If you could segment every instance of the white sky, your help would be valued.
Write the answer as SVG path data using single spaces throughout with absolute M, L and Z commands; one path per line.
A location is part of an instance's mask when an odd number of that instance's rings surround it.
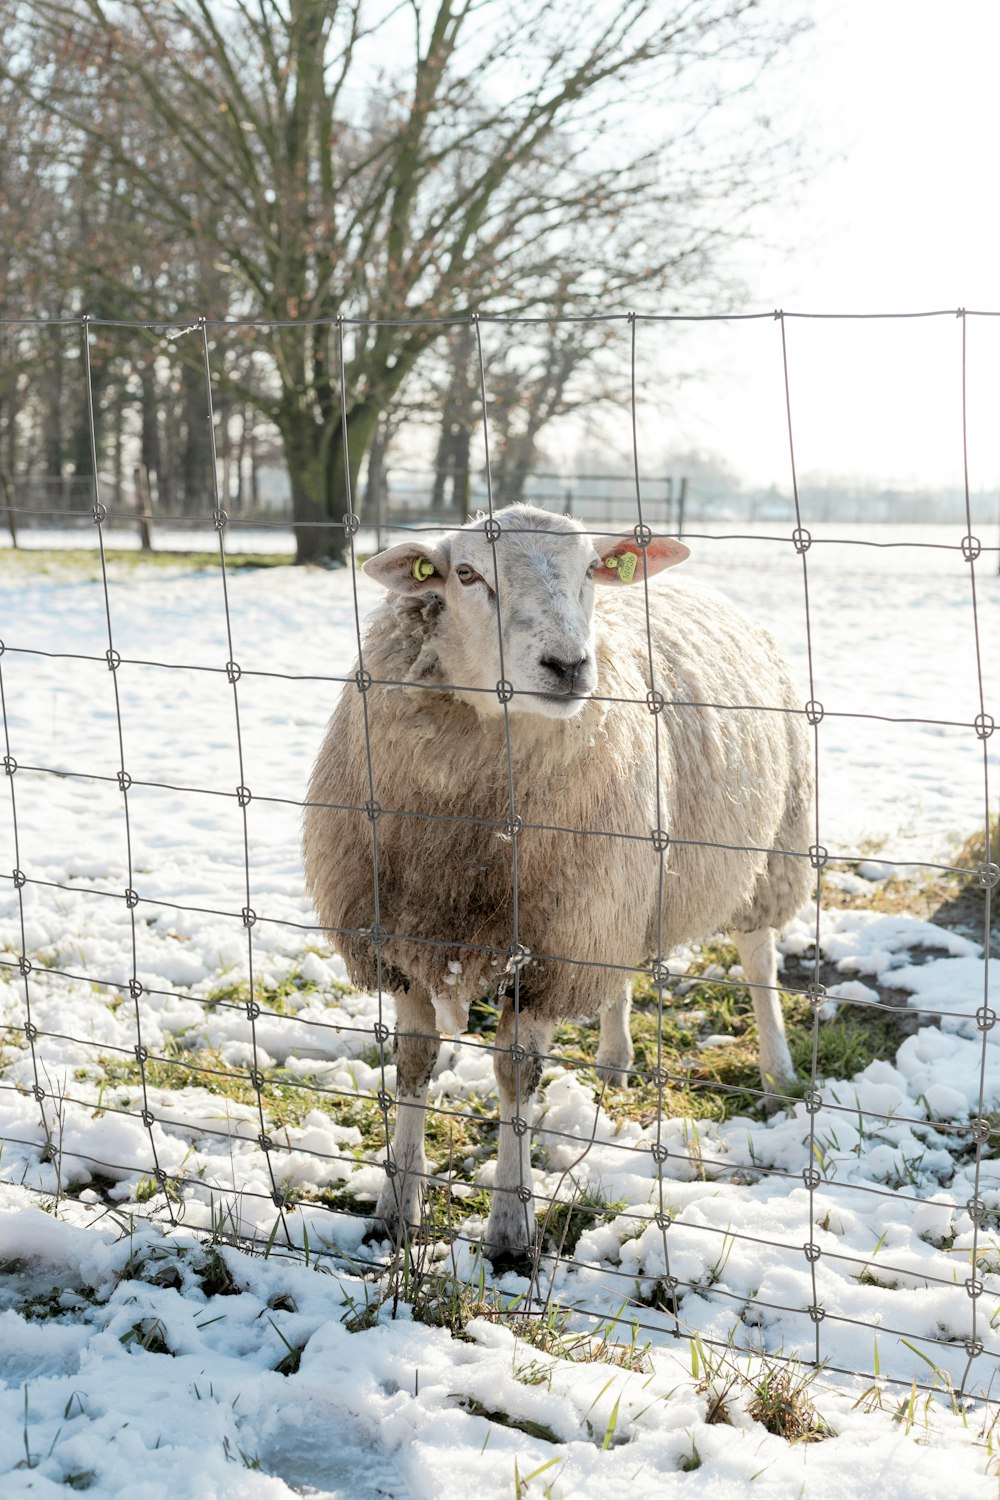
M 941 308 L 1000 309 L 1000 2 L 985 0 L 813 0 L 813 29 L 775 70 L 764 97 L 771 114 L 800 134 L 816 175 L 761 221 L 772 244 L 748 244 L 739 267 L 750 291 L 748 310 L 781 308 L 813 312 L 900 312 Z M 916 322 L 787 322 L 798 469 L 910 485 L 961 484 L 961 321 L 950 317 Z M 680 388 L 664 417 L 666 446 L 694 442 L 717 451 L 755 483 L 788 485 L 779 325 L 764 322 L 694 330 L 683 340 L 684 362 L 705 372 L 705 378 Z M 1000 318 L 968 320 L 968 390 L 971 481 L 976 488 L 994 488 L 1000 479 Z

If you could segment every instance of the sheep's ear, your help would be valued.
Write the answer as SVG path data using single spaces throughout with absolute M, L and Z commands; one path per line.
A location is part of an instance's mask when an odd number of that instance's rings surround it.
M 665 569 L 683 562 L 689 555 L 689 548 L 681 542 L 670 538 L 654 536 L 645 549 L 641 549 L 636 541 L 629 537 L 599 536 L 593 538 L 593 545 L 601 561 L 593 576 L 595 583 L 618 586 L 642 581 L 644 576 L 643 555 L 645 556 L 645 576 L 650 577 Z
M 391 592 L 402 595 L 409 595 L 440 590 L 449 572 L 449 562 L 444 552 L 437 548 L 404 543 L 385 550 L 364 563 L 362 571 Z

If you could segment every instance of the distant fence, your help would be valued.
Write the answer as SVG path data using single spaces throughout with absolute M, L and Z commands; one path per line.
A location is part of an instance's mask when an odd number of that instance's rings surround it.
M 436 1139 L 430 1166 L 396 1159 L 393 1132 L 406 1108 L 392 1083 L 393 994 L 405 977 L 382 972 L 369 1002 L 324 993 L 330 1012 L 302 1014 L 294 984 L 313 993 L 309 953 L 359 936 L 380 948 L 400 918 L 380 897 L 379 820 L 412 816 L 415 840 L 427 815 L 462 821 L 464 809 L 385 808 L 378 784 L 343 799 L 372 851 L 372 904 L 355 929 L 327 933 L 280 893 L 267 910 L 256 892 L 288 887 L 270 873 L 266 816 L 304 807 L 305 784 L 269 783 L 268 755 L 290 734 L 288 709 L 267 696 L 292 681 L 311 697 L 370 691 L 357 590 L 337 596 L 351 624 L 323 670 L 300 669 L 301 642 L 276 619 L 258 639 L 242 638 L 229 555 L 240 529 L 214 495 L 197 522 L 212 532 L 218 561 L 213 622 L 198 616 L 184 657 L 173 654 L 183 612 L 166 603 L 155 647 L 125 647 L 136 623 L 105 558 L 109 526 L 129 516 L 96 473 L 45 504 L 92 539 L 103 635 L 99 647 L 80 645 L 75 614 L 43 649 L 23 638 L 17 597 L 8 598 L 0 666 L 9 811 L 4 824 L 6 1064 L 0 1079 L 4 1150 L 0 1171 L 57 1203 L 84 1186 L 107 1206 L 227 1233 L 240 1242 L 357 1256 L 382 1180 L 418 1172 L 435 1204 L 430 1230 L 405 1229 L 411 1254 L 467 1256 L 479 1237 L 462 1204 L 493 1191 L 480 1147 L 496 1122 L 463 1059 L 509 1054 L 519 1081 L 525 1052 L 516 1039 L 525 953 L 518 934 L 518 787 L 510 780 L 494 821 L 510 847 L 510 940 L 494 954 L 512 996 L 516 1041 L 500 1047 L 470 1029 L 448 1043 L 452 1083 L 427 1106 Z M 833 1225 L 863 1199 L 912 1213 L 923 1198 L 910 1184 L 842 1183 L 825 1171 L 820 1127 L 857 1133 L 859 1154 L 880 1130 L 927 1129 L 928 1116 L 824 1096 L 815 1045 L 805 1091 L 777 1101 L 802 1117 L 801 1156 L 770 1163 L 755 1157 L 752 1121 L 745 1149 L 717 1152 L 667 1106 L 674 1089 L 695 1103 L 706 1082 L 648 1060 L 632 1069 L 631 1085 L 647 1099 L 645 1116 L 609 1133 L 598 1087 L 587 1135 L 570 1109 L 549 1111 L 535 1133 L 549 1153 L 551 1190 L 534 1195 L 552 1232 L 534 1242 L 517 1317 L 545 1316 L 560 1274 L 571 1273 L 574 1317 L 652 1337 L 698 1337 L 727 1349 L 769 1352 L 911 1385 L 869 1342 L 870 1323 L 839 1296 L 832 1269 L 857 1259 L 837 1246 Z M 918 1007 L 918 1014 L 976 1031 L 978 1103 L 970 1116 L 947 1121 L 947 1138 L 969 1177 L 967 1244 L 951 1277 L 880 1254 L 885 1336 L 920 1344 L 916 1385 L 941 1388 L 925 1370 L 946 1371 L 956 1390 L 978 1393 L 994 1382 L 1000 1353 L 994 1308 L 1000 1281 L 985 1248 L 999 1198 L 985 1065 L 997 1023 L 988 988 L 956 1008 Z M 968 567 L 968 651 L 975 659 L 979 694 L 955 729 L 983 748 L 984 860 L 971 870 L 983 889 L 983 940 L 989 955 L 997 879 L 987 748 L 995 726 L 983 690 L 982 658 L 991 629 L 976 589 L 998 553 L 976 536 L 968 506 L 963 533 L 929 555 Z M 812 660 L 814 539 L 798 494 L 787 366 L 788 464 L 796 514 L 783 543 L 796 565 L 809 680 L 803 702 L 820 790 L 824 710 Z M 819 926 L 829 874 L 859 857 L 828 855 L 818 797 L 808 847 L 785 851 L 810 866 L 817 900 L 813 947 L 784 989 L 808 1008 L 810 1035 L 817 1039 L 825 997 Z M 224 890 L 174 888 L 161 867 L 177 862 L 191 828 L 223 799 L 234 875 Z M 69 784 L 104 803 L 108 850 L 104 872 L 75 875 L 71 814 L 41 833 L 39 799 Z M 19 700 L 29 670 L 62 666 L 70 680 L 87 673 L 70 732 L 48 739 Z M 634 1163 L 633 1178 L 650 1185 L 643 1203 L 602 1204 L 574 1175 L 598 1149 Z M 59 946 L 43 919 L 52 895 L 110 914 L 115 943 Z M 649 495 L 637 450 L 629 526 L 639 558 L 663 524 L 676 523 L 681 492 Z M 726 1264 L 734 1244 L 787 1269 L 787 1296 L 767 1300 L 751 1285 L 726 1285 Z M 712 1222 L 688 1192 L 695 1182 L 727 1184 L 757 1206 L 745 1221 Z M 185 936 L 219 924 L 216 985 L 185 984 Z M 643 970 L 657 1037 L 671 1025 L 670 953 L 652 951 Z M 148 794 L 170 796 L 172 836 L 137 853 L 138 809 Z M 746 705 L 675 702 L 659 690 L 653 661 L 639 706 L 657 714 L 746 712 Z M 914 1325 L 913 1303 L 891 1288 L 932 1288 L 948 1315 L 938 1334 Z M 148 739 L 177 745 L 172 775 L 140 776 L 131 755 Z M 225 747 L 218 778 L 191 781 L 186 754 L 201 739 Z M 77 738 L 90 715 L 111 725 L 102 760 L 78 761 Z M 573 1215 L 608 1231 L 615 1248 L 574 1257 Z M 730 1341 L 702 1330 L 707 1296 L 733 1305 Z M 670 840 L 653 805 L 647 817 L 662 879 L 669 872 Z M 895 999 L 842 997 L 842 1009 L 897 1015 Z M 857 1355 L 848 1366 L 828 1353 L 844 1328 L 857 1334 Z M 285 991 L 272 977 L 284 945 L 300 962 Z M 337 526 L 353 551 L 363 522 L 352 502 Z M 278 725 L 278 738 L 248 745 L 248 719 Z M 521 1134 L 529 1105 L 519 1083 L 513 1114 L 501 1126 Z M 767 1189 L 783 1209 L 768 1232 L 757 1210 Z M 16 490 L 6 502 L 18 525 L 38 512 Z M 203 323 L 206 415 L 214 404 L 210 346 Z M 131 695 L 150 672 L 158 684 L 141 711 Z M 426 941 L 476 946 L 476 934 L 449 931 Z M 392 528 L 422 535 L 426 523 L 392 514 Z M 852 1288 L 875 1277 L 865 1257 L 851 1270 Z M 497 683 L 509 747 L 511 692 Z M 777 319 L 774 359 L 785 355 L 786 321 Z M 487 469 L 484 508 L 500 536 Z M 714 973 L 711 982 L 732 994 L 742 983 Z M 573 513 L 590 522 L 589 502 L 572 496 Z M 521 1175 L 522 1202 L 532 1197 L 531 1165 Z M 566 836 L 601 837 L 605 829 L 585 827 Z M 748 1108 L 771 1102 L 750 1087 Z M 964 370 L 965 317 L 955 379 Z M 380 727 L 366 722 L 368 753 Z M 446 874 L 428 866 L 429 889 Z
M 0 471 L 0 509 L 6 530 L 14 546 L 34 532 L 85 531 L 92 525 L 93 483 L 92 476 L 7 476 Z M 489 505 L 489 489 L 484 474 L 470 476 L 463 505 L 433 503 L 434 475 L 403 471 L 391 475 L 375 497 L 369 495 L 358 509 L 363 525 L 375 531 L 380 546 L 383 533 L 415 524 L 459 525 Z M 605 474 L 560 475 L 541 473 L 528 476 L 521 499 L 587 521 L 628 524 L 634 505 L 634 481 L 629 475 Z M 101 473 L 98 477 L 107 514 L 105 525 L 117 534 L 134 531 L 143 546 L 155 549 L 158 530 L 167 530 L 172 549 L 178 546 L 178 528 L 189 527 L 197 545 L 197 532 L 206 522 L 206 510 L 175 513 L 153 502 L 145 470 L 136 466 L 128 480 Z M 686 523 L 718 512 L 720 507 L 701 498 L 698 504 L 689 503 L 687 479 L 664 476 L 645 480 L 645 512 L 651 524 L 677 535 Z M 268 528 L 279 534 L 291 531 L 294 522 L 290 505 L 240 506 L 234 509 L 230 501 L 226 515 L 242 528 Z
M 648 523 L 674 536 L 691 527 L 774 526 L 795 521 L 795 497 L 790 493 L 721 490 L 680 475 L 643 475 L 643 511 Z M 366 483 L 356 512 L 365 528 L 374 532 L 378 547 L 393 530 L 419 524 L 451 527 L 490 507 L 490 489 L 485 471 L 470 474 L 463 503 L 434 504 L 435 474 L 403 467 L 389 470 L 374 495 Z M 89 528 L 94 483 L 91 476 L 7 475 L 0 469 L 0 541 L 4 531 L 14 544 L 39 545 L 32 533 L 77 532 Z M 627 528 L 635 511 L 634 476 L 620 473 L 559 473 L 540 471 L 528 475 L 519 499 L 588 523 Z M 183 549 L 186 530 L 193 548 L 202 545 L 197 533 L 206 527 L 208 513 L 204 507 L 178 514 L 154 501 L 143 470 L 135 467 L 127 480 L 101 473 L 101 490 L 108 513 L 106 524 L 117 540 L 131 533 L 144 546 Z M 964 502 L 958 495 L 929 499 L 926 495 L 862 491 L 804 498 L 816 520 L 840 525 L 940 524 L 952 516 L 959 520 Z M 276 551 L 282 549 L 294 523 L 290 503 L 234 506 L 229 502 L 226 514 L 241 529 L 262 528 L 274 533 Z M 156 541 L 162 531 L 167 543 Z

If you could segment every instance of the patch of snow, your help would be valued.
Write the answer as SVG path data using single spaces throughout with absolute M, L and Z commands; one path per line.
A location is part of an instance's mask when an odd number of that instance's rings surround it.
M 815 1095 L 760 1119 L 618 1118 L 579 1073 L 553 1063 L 544 1076 L 534 1187 L 539 1200 L 605 1202 L 568 1261 L 542 1261 L 543 1289 L 572 1310 L 570 1328 L 635 1316 L 651 1365 L 643 1374 L 543 1357 L 492 1323 L 474 1323 L 470 1345 L 402 1316 L 353 1335 L 342 1320 L 371 1293 L 364 1218 L 327 1207 L 324 1194 L 372 1205 L 383 1183 L 383 1151 L 323 1111 L 321 1091 L 373 1101 L 395 1089 L 389 998 L 345 992 L 343 962 L 323 950 L 301 876 L 298 800 L 354 650 L 353 583 L 348 573 L 279 570 L 229 577 L 233 652 L 242 669 L 238 745 L 219 575 L 111 569 L 109 590 L 129 787 L 127 842 L 102 587 L 71 574 L 0 586 L 6 725 L 18 771 L 0 808 L 0 840 L 29 883 L 0 885 L 0 1021 L 9 1033 L 0 1098 L 0 1250 L 11 1292 L 0 1291 L 0 1463 L 5 1495 L 56 1494 L 84 1475 L 96 1500 L 373 1494 L 506 1496 L 533 1469 L 561 1496 L 689 1493 L 683 1462 L 699 1454 L 698 1487 L 742 1500 L 766 1482 L 776 1495 L 876 1493 L 885 1500 L 994 1494 L 977 1428 L 935 1405 L 910 1432 L 892 1416 L 906 1389 L 886 1386 L 883 1412 L 855 1407 L 877 1358 L 883 1380 L 962 1382 L 979 1398 L 995 1389 L 1000 1340 L 989 1316 L 1000 1293 L 1000 1182 L 993 1138 L 975 1141 L 976 1122 L 1000 1109 L 997 972 L 970 938 L 899 913 L 805 909 L 781 940 L 788 959 L 816 951 L 844 977 L 829 987 L 824 1010 L 877 1003 L 880 983 L 907 994 L 919 1028 L 853 1078 L 817 1078 Z M 829 711 L 819 728 L 822 834 L 834 857 L 824 879 L 853 892 L 915 860 L 936 860 L 981 818 L 983 747 L 971 730 L 853 720 L 852 711 L 970 723 L 979 703 L 970 660 L 967 566 L 920 589 L 884 578 L 884 595 L 816 558 L 816 688 Z M 714 1425 L 677 1332 L 826 1364 L 815 1399 L 837 1436 L 795 1449 L 769 1435 L 734 1402 L 734 1427 Z M 131 1257 L 190 1249 L 218 1226 L 274 1251 L 265 1259 L 222 1250 L 241 1292 L 208 1297 L 185 1271 L 178 1287 L 122 1278 Z M 447 1111 L 492 1106 L 492 1053 L 442 1001 L 458 1033 L 442 1045 L 431 1101 Z M 803 634 L 785 595 L 704 547 L 700 571 L 763 617 L 801 668 Z M 234 1101 L 212 1085 L 215 1069 L 280 1071 L 281 1086 L 316 1091 L 298 1126 L 272 1127 L 267 1096 Z M 250 1017 L 244 998 L 252 963 L 255 979 L 282 989 L 282 1005 Z M 157 1064 L 147 1090 L 115 1081 L 139 1045 Z M 670 955 L 676 994 L 697 993 L 696 948 Z M 546 1426 L 555 1444 L 475 1415 L 480 1406 Z M 886 860 L 836 868 L 867 834 L 881 837 Z M 141 1349 L 129 1330 L 157 1320 L 173 1357 Z M 455 1199 L 492 1180 L 493 1163 L 468 1158 Z M 43 1321 L 27 1315 L 29 1299 L 56 1290 L 67 1301 Z M 980 575 L 982 620 L 997 603 L 997 579 Z M 276 1373 L 289 1341 L 304 1350 L 296 1375 Z M 474 1279 L 483 1262 L 460 1241 L 455 1261 Z M 180 1183 L 171 1201 L 158 1189 L 157 1170 Z M 472 1242 L 483 1228 L 473 1215 L 455 1227 Z M 677 1006 L 672 1015 L 695 1027 L 707 1014 Z M 359 575 L 362 610 L 381 593 Z M 59 1151 L 48 1151 L 36 1089 Z M 921 668 L 901 669 L 900 638 Z M 282 1193 L 306 1195 L 277 1215 Z M 617 1402 L 614 1443 L 602 1447 Z

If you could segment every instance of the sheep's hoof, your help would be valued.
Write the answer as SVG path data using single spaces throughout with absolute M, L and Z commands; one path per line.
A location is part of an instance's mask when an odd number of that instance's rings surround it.
M 402 1200 L 388 1183 L 378 1201 L 373 1219 L 363 1238 L 363 1244 L 379 1243 L 385 1240 L 398 1247 L 406 1243 L 419 1228 L 420 1220 L 420 1201 L 419 1192 L 403 1194 Z
M 523 1271 L 531 1266 L 531 1248 L 534 1235 L 534 1220 L 533 1205 L 524 1203 L 505 1191 L 495 1195 L 483 1242 L 483 1252 L 490 1260 L 497 1275 L 509 1270 Z
M 398 1225 L 392 1226 L 379 1219 L 371 1220 L 362 1237 L 361 1243 L 365 1246 L 379 1245 L 386 1241 L 395 1242 L 395 1230 L 398 1230 Z
M 408 1224 L 396 1214 L 374 1217 L 370 1222 L 362 1238 L 362 1244 L 367 1246 L 380 1244 L 387 1242 L 395 1248 L 402 1246 L 414 1231 L 414 1227 Z
M 624 1088 L 628 1086 L 630 1077 L 629 1064 L 616 1061 L 603 1061 L 598 1060 L 596 1064 L 596 1070 L 598 1077 L 603 1085 L 609 1088 Z
M 606 1087 L 623 1088 L 628 1086 L 634 1055 L 630 1037 L 626 1035 L 620 1038 L 602 1036 L 602 1044 L 598 1049 L 595 1066 L 598 1077 Z
M 511 1273 L 530 1277 L 533 1267 L 533 1255 L 527 1247 L 498 1249 L 485 1245 L 484 1251 L 492 1266 L 494 1274 L 499 1277 Z
M 762 1078 L 762 1086 L 764 1093 L 761 1101 L 762 1109 L 767 1116 L 772 1116 L 789 1105 L 801 1092 L 797 1078 L 793 1076 L 774 1079 L 770 1077 Z

